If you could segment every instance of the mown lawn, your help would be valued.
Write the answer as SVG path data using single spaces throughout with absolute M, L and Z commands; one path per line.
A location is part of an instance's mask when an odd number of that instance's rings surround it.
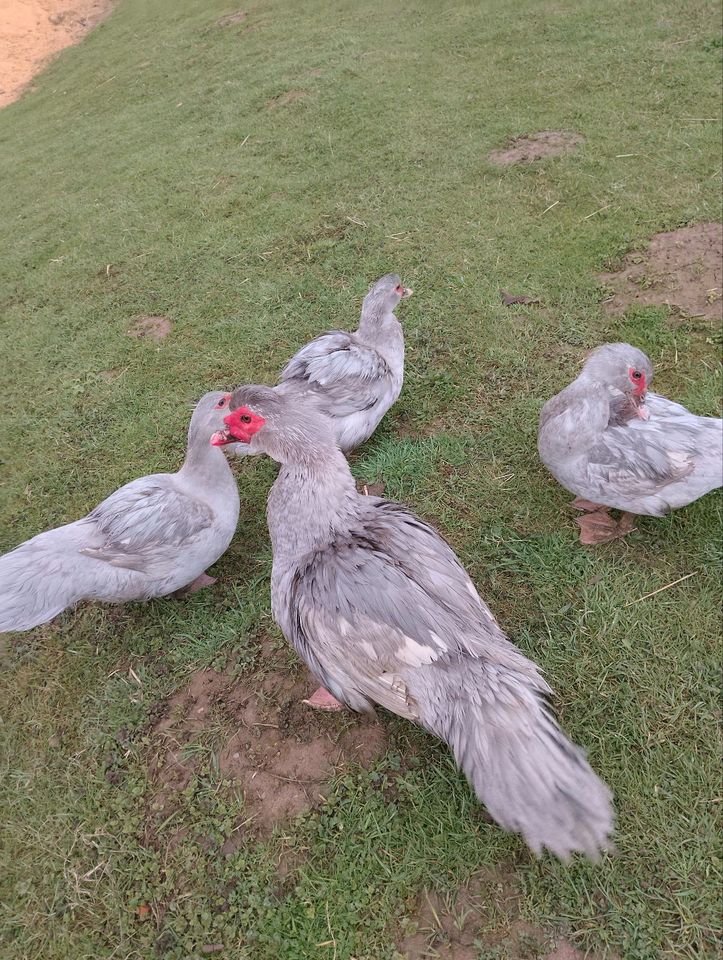
M 235 8 L 226 0 L 122 0 L 109 20 L 38 78 L 36 90 L 0 113 L 0 182 L 3 468 L 2 551 L 47 527 L 77 518 L 123 481 L 180 464 L 190 402 L 205 390 L 250 381 L 271 382 L 291 352 L 322 328 L 353 325 L 368 281 L 396 269 L 416 294 L 400 308 L 409 347 L 404 394 L 352 465 L 362 481 L 379 480 L 446 532 L 505 628 L 548 672 L 566 726 L 616 793 L 618 855 L 597 865 L 533 860 L 519 841 L 486 822 L 442 748 L 395 718 L 382 716 L 388 750 L 367 769 L 343 765 L 323 806 L 264 835 L 247 823 L 238 786 L 222 778 L 217 757 L 236 728 L 220 702 L 183 749 L 192 774 L 163 824 L 154 809 L 154 759 L 167 747 L 156 729 L 169 699 L 205 667 L 260 684 L 270 646 L 285 654 L 268 610 L 270 555 L 263 510 L 274 467 L 258 460 L 237 466 L 243 513 L 236 542 L 216 567 L 218 587 L 190 599 L 114 608 L 86 605 L 43 628 L 9 638 L 2 655 L 3 956 L 15 958 L 195 958 L 210 955 L 251 960 L 391 960 L 423 886 L 450 892 L 480 868 L 499 869 L 517 893 L 520 917 L 582 947 L 621 958 L 698 958 L 716 955 L 721 867 L 713 831 L 719 799 L 719 494 L 663 520 L 642 520 L 628 541 L 588 551 L 578 545 L 566 494 L 550 480 L 535 455 L 536 418 L 541 402 L 573 377 L 587 348 L 606 340 L 628 338 L 651 353 L 659 388 L 704 414 L 717 412 L 719 327 L 652 308 L 607 318 L 597 274 L 661 230 L 720 218 L 720 16 L 714 2 L 550 0 L 414 3 L 253 0 L 243 21 L 217 24 Z M 512 136 L 544 129 L 577 131 L 585 144 L 567 157 L 500 169 L 486 158 Z M 505 911 L 480 921 L 479 958 L 505 960 Z M 174 330 L 160 344 L 125 333 L 141 315 L 169 316 Z M 541 298 L 539 306 L 504 308 L 499 287 Z M 691 572 L 696 575 L 647 601 L 630 602 Z

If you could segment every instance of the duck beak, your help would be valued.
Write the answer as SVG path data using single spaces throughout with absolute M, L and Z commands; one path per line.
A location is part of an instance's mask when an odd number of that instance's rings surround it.
M 229 430 L 226 429 L 217 431 L 211 436 L 210 441 L 211 445 L 216 446 L 222 446 L 237 442 L 235 437 L 232 436 Z
M 634 409 L 637 416 L 638 417 L 643 420 L 649 420 L 650 414 L 645 402 L 646 398 L 646 391 L 638 395 L 633 394 L 632 399 Z
M 403 291 L 401 295 L 400 299 L 405 299 L 409 297 L 413 294 L 413 289 L 409 287 L 404 287 Z

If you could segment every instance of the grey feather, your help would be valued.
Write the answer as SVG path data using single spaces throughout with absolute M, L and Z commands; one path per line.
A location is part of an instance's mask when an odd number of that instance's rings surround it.
M 324 396 L 323 410 L 328 415 L 336 420 L 371 410 L 384 398 L 386 382 L 392 379 L 392 371 L 382 355 L 372 348 L 360 342 L 354 334 L 338 331 L 331 331 L 317 337 L 304 347 L 291 359 L 282 372 L 281 377 L 282 382 L 296 381 L 304 384 Z
M 132 482 L 119 489 L 88 514 L 86 522 L 95 526 L 95 534 L 103 540 L 99 546 L 90 546 L 80 549 L 84 555 L 97 558 L 119 567 L 150 573 L 162 566 L 175 565 L 179 548 L 192 541 L 213 524 L 214 512 L 210 505 L 171 485 L 166 476 L 161 475 L 160 479 L 150 477 Z

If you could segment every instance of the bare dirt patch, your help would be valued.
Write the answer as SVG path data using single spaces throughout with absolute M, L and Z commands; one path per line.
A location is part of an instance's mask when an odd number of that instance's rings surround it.
M 255 825 L 263 832 L 316 806 L 325 798 L 329 777 L 352 764 L 368 767 L 385 752 L 387 735 L 377 720 L 343 713 L 334 715 L 312 710 L 301 702 L 312 693 L 313 684 L 304 678 L 296 679 L 284 671 L 268 672 L 259 686 L 257 681 L 236 684 L 226 704 L 238 728 L 219 755 L 219 766 L 223 777 L 239 782 L 244 792 L 246 818 L 252 817 Z
M 157 746 L 148 771 L 153 788 L 149 806 L 148 839 L 154 838 L 156 826 L 166 820 L 201 763 L 207 764 L 211 753 L 222 777 L 240 786 L 244 799 L 237 830 L 223 848 L 224 853 L 232 852 L 249 829 L 259 834 L 318 805 L 327 793 L 329 777 L 353 764 L 369 766 L 386 751 L 386 732 L 374 718 L 361 718 L 352 712 L 331 715 L 312 710 L 301 702 L 315 689 L 311 677 L 297 675 L 293 667 L 274 664 L 265 674 L 239 680 L 207 668 L 192 676 L 190 683 L 166 702 L 162 717 L 151 731 Z
M 431 891 L 424 891 L 418 900 L 411 916 L 407 919 L 403 936 L 398 942 L 399 955 L 406 960 L 477 960 L 481 951 L 493 949 L 496 955 L 509 960 L 583 960 L 584 954 L 562 937 L 522 920 L 520 916 L 520 895 L 514 870 L 501 867 L 482 869 L 455 892 L 447 897 Z
M 174 806 L 175 798 L 189 783 L 197 765 L 197 755 L 187 755 L 185 749 L 209 727 L 216 699 L 223 695 L 228 683 L 228 676 L 207 668 L 195 674 L 184 689 L 169 699 L 165 705 L 161 701 L 151 713 L 161 717 L 152 730 L 157 747 L 149 766 L 150 779 L 153 785 L 153 795 L 150 802 L 151 820 L 162 821 L 167 815 L 168 809 Z
M 494 150 L 489 155 L 489 161 L 496 165 L 505 166 L 521 163 L 529 163 L 544 159 L 568 154 L 576 150 L 585 140 L 582 136 L 573 132 L 548 130 L 513 138 L 506 147 Z
M 307 90 L 290 90 L 271 98 L 266 105 L 269 110 L 271 110 L 286 106 L 304 99 L 309 95 Z
M 658 234 L 653 237 L 646 251 L 627 254 L 619 271 L 599 275 L 599 279 L 613 294 L 606 298 L 603 305 L 608 314 L 621 315 L 632 305 L 650 305 L 670 307 L 689 317 L 696 316 L 720 320 L 722 315 L 723 257 L 723 225 L 714 221 Z
M 514 295 L 500 288 L 500 293 L 503 305 L 507 306 L 518 305 L 535 305 L 540 303 L 540 300 L 526 295 Z
M 127 332 L 129 336 L 139 339 L 149 339 L 155 342 L 160 342 L 166 338 L 171 332 L 172 328 L 172 322 L 168 317 L 162 316 L 142 316 L 135 319 L 133 323 Z
M 89 31 L 108 15 L 114 5 L 114 0 L 2 0 L 0 24 L 0 107 L 5 106 L 17 99 L 34 76 L 44 68 L 52 57 L 66 47 L 78 42 Z

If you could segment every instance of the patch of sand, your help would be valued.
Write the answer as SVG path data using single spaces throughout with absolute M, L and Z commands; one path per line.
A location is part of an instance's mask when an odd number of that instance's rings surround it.
M 52 57 L 64 48 L 77 42 L 109 13 L 113 5 L 113 0 L 0 0 L 0 108 L 18 99 L 33 77 L 44 68 Z
M 222 778 L 240 785 L 244 800 L 237 832 L 222 848 L 224 854 L 234 851 L 251 829 L 256 834 L 266 834 L 279 824 L 319 805 L 328 791 L 328 781 L 334 774 L 358 766 L 369 767 L 386 752 L 387 741 L 385 729 L 374 718 L 360 717 L 348 711 L 331 715 L 312 710 L 301 702 L 317 684 L 292 672 L 285 660 L 276 662 L 265 659 L 266 672 L 243 680 L 207 668 L 194 674 L 187 685 L 157 707 L 161 715 L 151 730 L 153 749 L 148 772 L 151 786 L 146 827 L 147 842 L 156 842 L 158 826 L 175 810 L 181 792 L 188 786 L 199 765 L 201 753 L 192 747 L 213 731 L 221 732 L 223 742 L 215 747 L 215 762 Z M 171 845 L 181 839 L 173 836 Z
M 149 339 L 155 342 L 160 342 L 170 334 L 173 326 L 172 322 L 169 318 L 164 316 L 149 315 L 136 318 L 127 332 L 129 336 L 139 339 Z

